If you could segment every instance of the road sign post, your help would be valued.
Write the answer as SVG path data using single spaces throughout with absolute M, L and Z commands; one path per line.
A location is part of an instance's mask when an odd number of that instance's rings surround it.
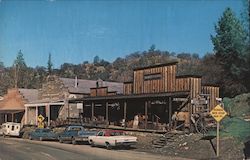
M 219 105 L 217 105 L 210 113 L 213 118 L 217 121 L 217 139 L 216 156 L 219 157 L 219 134 L 220 122 L 227 114 L 227 112 Z

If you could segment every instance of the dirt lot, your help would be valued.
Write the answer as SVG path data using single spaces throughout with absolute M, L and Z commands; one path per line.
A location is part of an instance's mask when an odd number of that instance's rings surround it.
M 152 141 L 160 138 L 159 135 L 146 135 L 148 136 L 137 135 L 139 144 L 138 142 L 137 149 L 135 150 L 142 151 L 157 154 L 169 156 L 174 156 L 186 158 L 196 159 L 225 159 L 229 160 L 230 159 L 235 160 L 240 159 L 244 159 L 244 144 L 235 139 L 231 137 L 222 137 L 220 141 L 220 157 L 216 158 L 216 137 L 212 136 L 209 136 L 203 137 L 203 135 L 195 134 L 178 134 L 174 136 L 174 141 L 168 142 L 161 148 L 157 148 L 153 147 Z

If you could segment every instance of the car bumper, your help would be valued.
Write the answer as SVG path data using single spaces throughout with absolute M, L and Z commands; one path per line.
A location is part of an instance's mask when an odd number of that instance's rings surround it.
M 88 137 L 75 137 L 75 141 L 87 142 L 88 141 Z
M 138 143 L 136 142 L 116 142 L 115 145 L 118 146 L 127 146 L 136 145 Z

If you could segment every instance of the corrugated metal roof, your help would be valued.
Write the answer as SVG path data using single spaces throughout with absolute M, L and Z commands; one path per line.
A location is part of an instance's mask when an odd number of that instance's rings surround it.
M 93 80 L 89 80 L 77 79 L 78 86 L 76 87 L 75 88 L 75 83 L 76 79 L 64 78 L 60 78 L 64 84 L 69 90 L 69 92 L 74 93 L 90 93 L 90 88 L 92 88 L 96 87 L 96 82 L 98 81 Z M 102 84 L 103 87 L 107 86 L 108 87 L 108 91 L 111 92 L 115 91 L 119 94 L 123 93 L 123 83 L 117 82 L 111 82 L 103 81 Z

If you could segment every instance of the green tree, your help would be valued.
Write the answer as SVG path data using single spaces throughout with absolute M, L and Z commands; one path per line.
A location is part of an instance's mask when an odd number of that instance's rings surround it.
M 21 50 L 20 49 L 15 60 L 14 61 L 13 67 L 12 67 L 14 71 L 14 73 L 15 87 L 26 88 L 26 80 L 28 79 L 25 79 L 26 74 L 27 66 L 24 59 L 23 54 Z
M 47 65 L 48 74 L 50 75 L 52 73 L 52 69 L 53 65 L 51 58 L 51 53 L 49 53 L 49 55 Z
M 100 61 L 100 60 L 99 56 L 95 56 L 93 62 L 94 64 L 98 64 Z
M 215 25 L 215 29 L 216 35 L 211 37 L 214 47 L 215 54 L 217 61 L 222 67 L 224 71 L 223 73 L 226 78 L 225 78 L 223 83 L 231 82 L 228 84 L 224 84 L 225 87 L 229 85 L 233 85 L 238 86 L 235 84 L 240 84 L 241 87 L 234 87 L 239 90 L 228 90 L 225 88 L 223 89 L 226 96 L 233 96 L 245 91 L 246 91 L 246 88 L 242 87 L 244 76 L 244 72 L 246 69 L 246 61 L 245 57 L 246 43 L 246 33 L 242 24 L 239 19 L 238 19 L 230 8 L 226 8 L 222 16 L 219 20 L 217 25 Z
M 156 47 L 154 44 L 152 44 L 149 49 L 148 52 L 154 52 Z

